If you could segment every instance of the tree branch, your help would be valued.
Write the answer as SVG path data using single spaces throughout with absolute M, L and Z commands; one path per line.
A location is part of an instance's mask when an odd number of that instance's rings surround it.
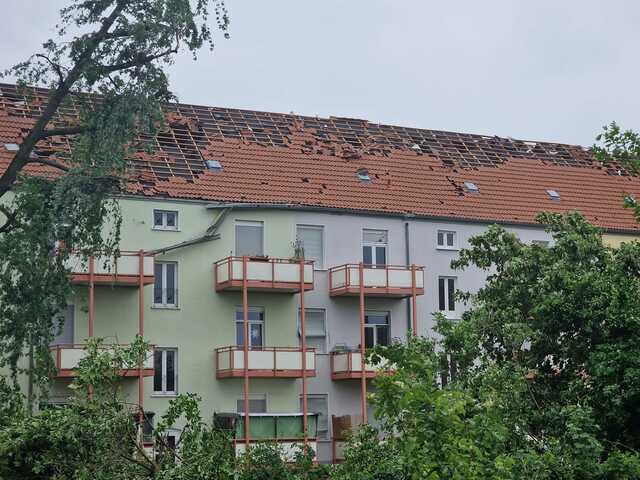
M 114 72 L 142 65 L 171 54 L 175 54 L 179 51 L 177 46 L 154 55 L 137 55 L 135 59 L 117 64 L 111 65 L 98 65 L 98 72 L 103 75 L 107 75 Z
M 62 86 L 64 82 L 64 75 L 62 71 L 62 69 L 60 65 L 53 62 L 47 55 L 42 54 L 37 54 L 33 55 L 36 57 L 41 58 L 48 62 L 51 67 L 56 73 L 58 75 L 59 81 L 58 86 Z
M 67 172 L 70 170 L 68 167 L 53 160 L 42 158 L 30 158 L 28 162 L 29 163 L 34 163 L 46 165 L 53 167 L 62 171 Z
M 18 174 L 28 162 L 31 153 L 40 139 L 43 132 L 58 110 L 61 103 L 81 76 L 85 67 L 100 44 L 124 9 L 125 5 L 124 0 L 119 0 L 110 15 L 105 18 L 100 28 L 89 40 L 87 46 L 78 58 L 61 85 L 52 92 L 46 107 L 44 111 L 22 143 L 18 151 L 0 177 L 0 198 L 11 189 L 17 178 Z
M 15 221 L 17 217 L 17 213 L 8 209 L 8 208 L 3 205 L 0 205 L 0 211 L 5 215 L 6 219 L 4 224 L 0 228 L 0 233 L 6 233 L 16 226 Z
M 82 125 L 77 126 L 49 129 L 43 131 L 40 137 L 41 139 L 53 136 L 58 136 L 73 135 L 83 133 L 89 130 L 89 127 Z

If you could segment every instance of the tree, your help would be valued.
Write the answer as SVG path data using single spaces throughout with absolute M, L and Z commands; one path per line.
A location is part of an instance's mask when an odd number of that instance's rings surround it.
M 640 173 L 640 135 L 632 130 L 622 130 L 616 122 L 611 122 L 610 124 L 603 127 L 603 132 L 596 136 L 596 140 L 601 143 L 593 146 L 593 151 L 597 159 L 602 162 L 617 167 L 620 171 L 625 170 L 630 174 L 637 175 Z M 633 208 L 636 218 L 640 221 L 640 203 L 631 195 L 625 195 L 624 199 L 624 205 L 628 208 Z
M 1 416 L 7 410 L 0 404 L 0 478 L 49 479 L 151 480 L 226 480 L 267 478 L 271 480 L 318 480 L 327 478 L 327 468 L 313 465 L 311 452 L 299 451 L 292 465 L 286 463 L 281 451 L 275 445 L 263 444 L 250 449 L 247 453 L 236 459 L 231 434 L 203 420 L 197 395 L 182 394 L 171 400 L 167 409 L 155 425 L 151 425 L 153 449 L 142 448 L 142 430 L 137 420 L 141 407 L 127 402 L 120 394 L 119 371 L 136 367 L 149 353 L 149 345 L 138 336 L 130 346 L 102 348 L 102 339 L 91 339 L 87 346 L 87 352 L 76 369 L 72 387 L 73 394 L 66 406 L 44 409 L 29 417 L 21 402 L 14 402 L 8 417 Z M 181 432 L 175 447 L 167 441 L 168 432 L 179 426 Z
M 56 38 L 46 41 L 41 52 L 5 72 L 17 78 L 21 91 L 34 103 L 43 105 L 41 114 L 21 141 L 15 155 L 0 173 L 0 366 L 9 365 L 15 380 L 20 359 L 26 350 L 30 352 L 29 371 L 33 378 L 44 382 L 52 366 L 48 346 L 70 294 L 70 282 L 66 266 L 70 253 L 114 255 L 118 249 L 120 216 L 114 196 L 126 187 L 127 156 L 135 149 L 145 148 L 140 139 L 153 135 L 163 124 L 162 105 L 174 100 L 164 69 L 180 50 L 195 53 L 205 45 L 213 48 L 213 37 L 208 22 L 209 11 L 214 12 L 217 26 L 226 36 L 228 17 L 222 0 L 74 0 L 62 10 Z M 35 90 L 30 86 L 41 86 L 49 90 Z

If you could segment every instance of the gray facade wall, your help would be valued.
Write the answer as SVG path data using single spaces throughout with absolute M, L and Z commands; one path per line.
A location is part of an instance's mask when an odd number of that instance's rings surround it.
M 407 224 L 409 237 L 409 263 L 424 267 L 425 294 L 417 298 L 418 323 L 420 335 L 432 336 L 433 314 L 438 308 L 438 276 L 457 276 L 457 288 L 463 291 L 477 291 L 484 283 L 487 272 L 474 268 L 463 271 L 451 270 L 450 261 L 457 257 L 458 250 L 468 246 L 468 239 L 486 230 L 486 224 L 409 219 L 301 211 L 296 214 L 295 220 L 298 225 L 322 226 L 324 230 L 324 269 L 316 271 L 314 290 L 305 294 L 305 307 L 326 310 L 327 334 L 327 354 L 317 356 L 317 376 L 309 381 L 308 394 L 328 394 L 329 415 L 360 414 L 360 380 L 332 381 L 331 377 L 329 353 L 338 343 L 356 347 L 360 343 L 359 322 L 359 297 L 330 297 L 328 291 L 328 269 L 335 266 L 362 261 L 362 229 L 379 229 L 388 231 L 388 264 L 407 265 L 405 243 Z M 392 338 L 405 339 L 408 329 L 407 299 L 372 298 L 366 297 L 365 309 L 390 312 Z M 506 227 L 526 243 L 536 240 L 550 241 L 550 236 L 541 228 L 521 226 L 513 227 Z M 457 250 L 437 249 L 437 230 L 454 231 L 457 237 Z M 319 444 L 319 459 L 330 460 L 331 450 L 330 440 Z M 458 307 L 456 318 L 465 307 Z

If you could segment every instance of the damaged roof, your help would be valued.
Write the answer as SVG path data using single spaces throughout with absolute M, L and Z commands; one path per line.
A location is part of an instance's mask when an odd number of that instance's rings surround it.
M 270 203 L 376 213 L 524 224 L 533 224 L 539 211 L 562 212 L 578 209 L 597 225 L 610 230 L 638 232 L 640 228 L 631 210 L 622 208 L 624 195 L 640 196 L 640 179 L 610 165 L 604 166 L 596 161 L 588 150 L 578 146 L 375 124 L 365 120 L 335 117 L 323 118 L 181 104 L 166 105 L 167 129 L 153 138 L 141 139 L 151 144 L 153 153 L 136 152 L 130 160 L 129 194 L 144 196 L 224 202 Z M 0 84 L 0 169 L 11 160 L 13 153 L 4 145 L 19 144 L 46 104 L 46 90 L 37 90 L 28 100 L 17 92 L 15 85 Z M 67 138 L 54 137 L 38 146 L 38 155 L 44 156 L 71 148 Z M 29 167 L 35 173 L 48 173 L 47 166 Z M 557 192 L 560 198 L 550 198 L 549 190 Z M 62 116 L 72 116 L 77 113 L 69 109 Z

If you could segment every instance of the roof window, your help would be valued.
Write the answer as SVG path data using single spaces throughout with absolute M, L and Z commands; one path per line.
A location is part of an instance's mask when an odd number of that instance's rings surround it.
M 550 189 L 547 189 L 546 191 L 549 196 L 551 200 L 558 201 L 560 200 L 560 195 L 558 191 Z
M 363 182 L 367 182 L 371 181 L 368 170 L 363 168 L 361 168 L 357 170 L 356 174 L 359 180 Z
M 469 181 L 465 181 L 464 184 L 464 186 L 468 192 L 473 193 L 479 193 L 479 187 L 474 183 Z
M 223 168 L 221 163 L 219 161 L 215 160 L 205 160 L 205 164 L 206 168 L 210 171 L 219 172 L 217 171 L 222 171 Z
M 5 143 L 5 149 L 9 151 L 17 151 L 19 150 L 19 146 L 17 144 L 13 143 Z

